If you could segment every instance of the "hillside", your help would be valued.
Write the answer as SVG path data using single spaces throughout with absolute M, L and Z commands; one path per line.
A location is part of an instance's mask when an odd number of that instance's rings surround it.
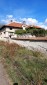
M 11 44 L 7 42 L 0 42 L 0 59 L 1 59 L 5 69 L 6 69 L 7 73 L 12 80 L 14 84 L 15 81 L 16 83 L 17 81 L 18 85 L 47 85 L 47 56 L 46 55 L 41 53 L 41 52 L 29 50 L 23 47 L 21 47 L 18 45 L 13 43 L 13 45 L 11 42 Z

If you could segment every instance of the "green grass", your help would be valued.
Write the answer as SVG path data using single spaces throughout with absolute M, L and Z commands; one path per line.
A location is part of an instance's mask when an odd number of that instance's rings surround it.
M 6 42 L 0 42 L 0 56 L 2 60 L 3 65 L 4 63 L 4 68 L 5 68 L 9 76 L 12 80 L 14 82 L 18 82 L 18 85 L 47 85 L 47 57 L 45 60 L 45 55 L 40 52 L 29 50 L 23 47 L 17 46 L 19 45 L 12 43 L 14 44 L 9 44 L 8 42 L 4 43 Z

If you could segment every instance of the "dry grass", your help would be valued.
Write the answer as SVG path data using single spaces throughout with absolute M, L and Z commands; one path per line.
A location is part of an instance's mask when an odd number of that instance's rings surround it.
M 47 82 L 44 80 L 47 80 L 47 59 L 46 59 L 42 57 L 46 57 L 41 53 L 36 51 L 32 51 L 25 48 L 21 47 L 18 45 L 14 43 L 2 42 L 0 42 L 0 56 L 1 58 L 5 68 L 8 74 L 12 80 L 14 82 L 18 82 L 19 85 L 47 85 Z

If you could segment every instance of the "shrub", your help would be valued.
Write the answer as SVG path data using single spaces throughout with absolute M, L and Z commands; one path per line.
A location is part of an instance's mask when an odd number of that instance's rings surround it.
M 26 30 L 20 29 L 21 30 L 17 30 L 16 29 L 15 34 L 21 34 L 19 35 L 26 34 Z

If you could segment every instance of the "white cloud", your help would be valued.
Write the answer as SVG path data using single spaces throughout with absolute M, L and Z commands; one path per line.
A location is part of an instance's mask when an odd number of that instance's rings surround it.
M 43 23 L 38 23 L 38 27 L 39 26 L 42 28 L 47 29 L 47 26 Z
M 39 22 L 39 21 L 33 18 L 20 18 L 21 21 L 25 21 L 27 23 L 25 24 L 32 25 L 36 25 L 41 27 L 45 29 L 47 29 L 47 25 L 43 22 Z M 47 22 L 47 19 L 44 21 Z
M 6 21 L 7 20 L 3 19 L 0 21 L 5 23 Z
M 13 18 L 13 15 L 8 15 L 5 17 L 9 18 Z
M 36 25 L 41 27 L 45 29 L 47 29 L 47 18 L 43 21 L 45 22 L 40 22 L 36 19 L 32 18 L 22 18 L 18 19 L 19 21 L 18 22 L 22 22 L 25 21 L 27 23 L 25 24 L 32 25 Z M 15 19 L 13 15 L 6 15 L 6 18 L 2 20 L 1 21 L 7 24 L 10 23 L 11 20 L 15 22 L 17 22 L 17 21 L 16 18 Z
M 47 18 L 46 18 L 44 23 L 47 24 Z
M 35 25 L 39 22 L 35 19 L 31 18 L 21 18 L 19 19 L 26 22 L 26 24 L 31 25 Z
M 1 20 L 3 22 L 7 24 L 8 22 L 9 24 L 11 20 L 15 22 L 17 20 L 12 16 L 14 15 L 6 15 L 6 18 Z
M 47 19 L 45 19 L 44 22 L 38 22 L 38 25 L 43 28 L 46 29 L 47 29 Z
M 42 28 L 47 29 L 47 26 L 45 25 L 41 25 Z

